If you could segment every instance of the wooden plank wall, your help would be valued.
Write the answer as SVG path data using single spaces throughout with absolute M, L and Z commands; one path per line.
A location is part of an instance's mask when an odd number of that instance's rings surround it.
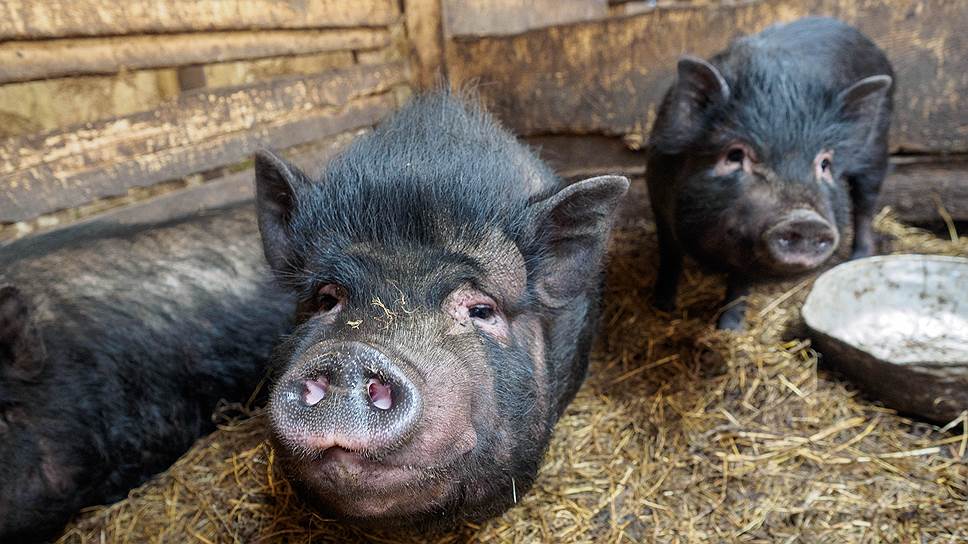
M 685 52 L 707 57 L 724 47 L 733 36 L 760 30 L 771 23 L 796 19 L 811 14 L 836 16 L 860 27 L 887 51 L 896 68 L 898 89 L 892 139 L 894 150 L 910 152 L 968 152 L 968 133 L 963 112 L 968 111 L 968 32 L 968 10 L 964 1 L 936 0 L 757 0 L 715 5 L 659 7 L 637 15 L 542 28 L 511 36 L 455 36 L 446 43 L 446 70 L 453 84 L 476 81 L 487 102 L 520 135 L 593 133 L 615 135 L 642 134 L 650 124 L 657 103 L 672 80 L 676 59 Z
M 412 83 L 406 48 L 404 19 L 396 0 L 199 0 L 166 0 L 119 2 L 88 0 L 35 2 L 0 0 L 0 123 L 9 118 L 0 138 L 0 240 L 85 214 L 76 210 L 104 208 L 103 202 L 131 203 L 133 194 L 153 194 L 217 179 L 218 185 L 191 188 L 202 202 L 220 186 L 229 200 L 248 191 L 252 173 L 244 168 L 256 148 L 297 149 L 287 154 L 308 165 L 320 165 L 312 156 L 325 156 L 393 111 L 411 93 Z M 170 197 L 171 202 L 191 201 L 194 197 Z M 41 117 L 40 125 L 17 121 Z
M 623 148 L 640 149 L 645 142 L 658 102 L 673 79 L 676 60 L 684 52 L 707 57 L 723 48 L 734 36 L 755 32 L 775 22 L 789 21 L 808 15 L 836 16 L 858 26 L 885 49 L 895 66 L 898 86 L 891 149 L 901 154 L 884 188 L 882 204 L 892 206 L 903 219 L 920 222 L 937 220 L 947 214 L 957 220 L 968 221 L 968 45 L 968 3 L 946 0 L 750 0 L 739 2 L 613 0 L 583 3 L 582 10 L 570 3 L 541 0 L 531 3 L 533 12 L 524 16 L 519 0 L 440 0 L 444 8 L 441 33 L 444 37 L 437 71 L 446 74 L 454 88 L 471 84 L 506 125 L 539 146 L 544 155 L 571 157 L 562 174 L 620 172 L 639 178 L 644 172 L 644 157 Z M 650 217 L 643 187 L 634 179 L 629 216 Z M 613 164 L 600 158 L 620 156 L 624 159 Z
M 938 164 L 937 155 L 968 155 L 967 94 L 968 9 L 950 0 L 748 0 L 744 2 L 648 0 L 148 0 L 112 3 L 100 0 L 0 0 L 0 239 L 35 228 L 178 188 L 200 196 L 167 196 L 170 203 L 210 202 L 220 190 L 236 198 L 249 194 L 245 161 L 258 146 L 295 147 L 289 156 L 312 165 L 395 109 L 414 87 L 431 88 L 446 80 L 455 87 L 473 84 L 498 117 L 522 136 L 540 139 L 547 154 L 564 153 L 589 162 L 587 169 L 571 165 L 564 173 L 609 168 L 583 156 L 622 153 L 622 142 L 634 149 L 644 141 L 657 101 L 671 80 L 676 57 L 684 53 L 711 55 L 736 35 L 809 14 L 834 15 L 858 25 L 888 51 L 897 69 L 899 90 L 892 146 L 897 151 L 920 154 L 899 160 L 886 202 L 917 221 L 937 214 L 936 202 L 951 201 L 955 219 L 968 219 L 968 198 L 963 186 L 965 158 Z M 627 164 L 619 169 L 638 177 L 642 167 Z M 594 149 L 602 136 L 617 150 Z M 919 188 L 934 197 L 917 199 Z M 632 151 L 625 159 L 642 160 Z

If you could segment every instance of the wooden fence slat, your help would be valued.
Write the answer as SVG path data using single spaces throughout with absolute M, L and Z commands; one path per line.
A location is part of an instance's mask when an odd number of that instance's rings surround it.
M 0 4 L 0 40 L 122 35 L 149 33 L 168 33 L 225 30 L 322 28 L 364 26 L 387 26 L 400 17 L 395 0 L 129 0 L 110 2 L 98 0 L 6 0 Z
M 250 86 L 184 95 L 177 101 L 156 110 L 42 135 L 10 139 L 0 144 L 0 222 L 16 221 L 123 192 L 134 186 L 145 186 L 243 160 L 259 147 L 268 146 L 283 148 L 373 124 L 394 109 L 395 101 L 389 89 L 406 81 L 406 71 L 403 65 L 361 66 L 307 78 L 288 78 Z
M 431 88 L 441 80 L 443 57 L 443 38 L 441 6 L 441 0 L 405 0 L 404 11 L 406 28 L 416 75 L 416 80 L 422 88 Z
M 372 49 L 387 46 L 390 42 L 389 30 L 383 29 L 339 29 L 335 30 L 229 32 L 72 39 L 62 39 L 47 41 L 23 41 L 0 43 L 0 83 L 27 81 L 76 75 L 111 74 L 126 70 L 157 68 L 344 50 Z
M 402 64 L 361 65 L 313 76 L 294 76 L 248 85 L 184 94 L 177 99 L 154 110 L 28 136 L 0 140 L 0 177 L 46 164 L 61 177 L 73 171 L 94 168 L 104 162 L 114 162 L 126 155 L 193 143 L 227 132 L 249 129 L 256 125 L 286 116 L 299 116 L 303 111 L 341 105 L 354 97 L 381 91 L 405 79 L 405 68 Z
M 649 129 L 656 105 L 673 77 L 676 60 L 683 52 L 707 57 L 724 48 L 735 35 L 757 31 L 772 23 L 793 20 L 810 14 L 835 16 L 856 25 L 884 48 L 894 65 L 898 80 L 892 142 L 894 150 L 937 152 L 968 152 L 968 129 L 964 113 L 968 108 L 968 12 L 964 0 L 762 0 L 709 6 L 658 8 L 639 15 L 536 30 L 509 37 L 455 38 L 446 44 L 447 70 L 453 85 L 477 80 L 481 94 L 503 120 L 519 134 L 610 134 L 643 133 Z
M 608 5 L 606 0 L 442 0 L 445 37 L 462 36 L 502 35 L 515 34 L 532 29 L 602 18 L 608 16 Z
M 941 213 L 942 207 L 954 221 L 968 221 L 968 161 L 940 161 L 938 162 L 919 162 L 896 165 L 885 181 L 879 202 L 879 206 L 891 206 L 902 221 L 914 223 L 937 223 L 944 219 Z

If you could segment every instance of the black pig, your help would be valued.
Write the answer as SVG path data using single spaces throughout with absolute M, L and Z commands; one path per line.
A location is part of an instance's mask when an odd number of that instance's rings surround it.
M 602 260 L 614 210 L 629 186 L 626 178 L 609 176 L 590 179 L 565 187 L 543 164 L 479 109 L 450 94 L 421 96 L 343 153 L 315 181 L 268 152 L 256 156 L 258 213 L 269 266 L 299 299 L 297 329 L 275 356 L 278 369 L 269 400 L 272 436 L 278 453 L 300 494 L 319 510 L 370 525 L 437 527 L 486 518 L 504 510 L 531 487 L 555 423 L 583 380 L 599 304 Z
M 708 62 L 687 56 L 678 62 L 678 78 L 661 103 L 649 142 L 647 180 L 659 238 L 661 263 L 655 289 L 656 307 L 673 310 L 683 254 L 688 253 L 705 266 L 728 275 L 727 305 L 718 322 L 720 328 L 735 329 L 743 326 L 745 306 L 741 301 L 751 282 L 800 274 L 816 269 L 835 253 L 853 211 L 853 258 L 870 255 L 874 244 L 870 224 L 880 187 L 888 167 L 888 134 L 892 104 L 892 68 L 882 51 L 859 31 L 835 19 L 810 18 L 768 28 L 759 34 L 739 39 Z
M 270 351 L 291 321 L 293 300 L 276 290 L 262 255 L 255 216 L 250 206 L 152 227 L 92 226 L 25 240 L 0 250 L 0 542 L 27 542 L 50 537 L 81 507 L 121 499 L 133 487 L 169 465 L 201 435 L 213 427 L 211 414 L 220 398 L 244 402 L 264 374 Z

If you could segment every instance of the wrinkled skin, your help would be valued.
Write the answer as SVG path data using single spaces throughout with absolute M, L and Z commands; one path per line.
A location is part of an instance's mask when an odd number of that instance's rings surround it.
M 53 536 L 79 508 L 122 499 L 129 490 L 169 465 L 201 435 L 213 429 L 211 414 L 219 398 L 244 403 L 264 374 L 271 349 L 290 324 L 292 300 L 276 289 L 264 264 L 253 210 L 248 206 L 157 227 L 90 226 L 24 240 L 0 250 L 0 460 L 0 542 L 32 542 Z
M 322 512 L 375 526 L 447 527 L 463 520 L 480 520 L 500 513 L 530 489 L 555 423 L 584 378 L 602 282 L 601 264 L 614 209 L 627 189 L 626 179 L 609 175 L 565 187 L 547 168 L 481 111 L 448 94 L 419 97 L 374 132 L 358 140 L 314 180 L 268 152 L 256 157 L 257 198 L 266 257 L 282 282 L 299 298 L 296 330 L 277 351 L 270 405 L 271 428 L 276 450 L 299 493 Z
M 649 142 L 647 180 L 660 243 L 660 270 L 655 289 L 655 305 L 664 310 L 673 310 L 683 254 L 689 254 L 707 269 L 728 275 L 727 297 L 717 326 L 734 330 L 743 327 L 745 306 L 742 301 L 752 282 L 797 276 L 818 269 L 834 255 L 852 221 L 854 258 L 870 255 L 874 247 L 871 225 L 876 200 L 888 167 L 887 139 L 892 107 L 893 71 L 882 51 L 854 28 L 833 19 L 811 18 L 771 27 L 756 35 L 739 39 L 709 61 L 688 57 L 679 60 L 677 80 L 662 102 Z

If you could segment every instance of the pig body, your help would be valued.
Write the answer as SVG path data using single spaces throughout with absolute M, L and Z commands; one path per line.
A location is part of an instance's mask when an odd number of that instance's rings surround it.
M 266 257 L 279 277 L 298 298 L 297 329 L 277 351 L 270 404 L 271 430 L 278 454 L 301 495 L 321 511 L 367 524 L 441 526 L 493 516 L 507 508 L 531 486 L 554 425 L 583 380 L 598 313 L 602 260 L 615 206 L 627 190 L 627 179 L 611 176 L 587 180 L 566 188 L 540 161 L 478 109 L 447 93 L 420 97 L 337 157 L 316 180 L 267 152 L 256 157 L 257 199 Z
M 133 487 L 168 466 L 200 436 L 213 428 L 211 415 L 218 399 L 245 402 L 263 375 L 270 351 L 290 322 L 292 301 L 274 288 L 262 256 L 254 213 L 247 206 L 159 226 L 145 227 L 90 227 L 24 240 L 0 250 L 0 536 L 2 542 L 27 542 L 52 536 L 81 507 L 121 499 Z
M 816 269 L 833 256 L 851 222 L 853 229 L 852 257 L 868 256 L 873 250 L 871 222 L 877 197 L 888 167 L 888 132 L 892 109 L 893 71 L 882 51 L 855 28 L 833 19 L 807 18 L 739 39 L 709 61 L 688 57 L 679 60 L 677 81 L 667 93 L 659 109 L 649 143 L 647 178 L 660 244 L 660 266 L 654 301 L 660 309 L 673 310 L 683 254 L 690 254 L 703 266 L 728 275 L 727 304 L 718 322 L 721 328 L 742 328 L 745 305 L 739 301 L 752 282 L 794 276 Z

